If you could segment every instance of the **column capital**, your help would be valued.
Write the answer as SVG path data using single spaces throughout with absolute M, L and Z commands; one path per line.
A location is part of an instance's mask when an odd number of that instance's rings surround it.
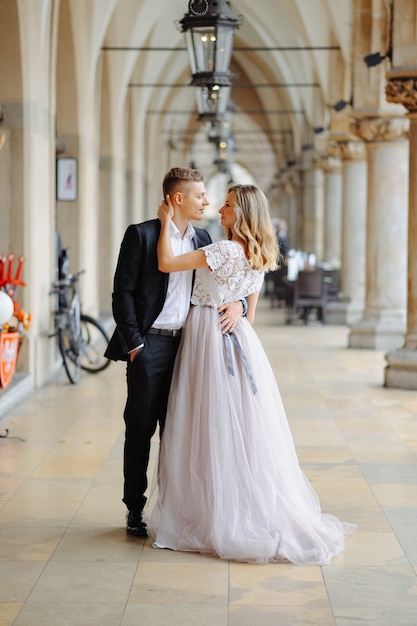
M 350 129 L 351 133 L 366 142 L 383 142 L 394 141 L 408 138 L 409 124 L 409 120 L 404 116 L 402 117 L 384 116 L 380 116 L 353 117 L 350 122 Z
M 341 171 L 342 164 L 337 151 L 329 149 L 328 147 L 326 155 L 322 155 L 317 165 L 327 173 L 336 173 Z
M 401 104 L 407 109 L 409 113 L 417 113 L 417 77 L 409 77 L 394 77 L 389 79 L 385 88 L 386 98 L 388 102 L 397 103 Z
M 362 160 L 366 160 L 366 151 L 364 142 L 354 138 L 355 137 L 339 137 L 339 138 L 331 140 L 328 147 L 328 153 L 336 155 L 343 161 L 354 160 L 358 161 Z
M 285 171 L 280 174 L 277 179 L 275 186 L 281 191 L 285 194 L 289 196 L 294 195 L 296 189 L 299 185 L 299 177 L 296 171 Z

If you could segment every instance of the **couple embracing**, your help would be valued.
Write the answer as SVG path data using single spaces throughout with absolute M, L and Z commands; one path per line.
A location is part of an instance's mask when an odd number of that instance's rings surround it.
M 116 329 L 105 356 L 127 361 L 127 399 L 125 408 L 124 501 L 127 507 L 127 533 L 138 536 L 151 535 L 154 547 L 197 552 L 234 560 L 258 563 L 281 562 L 325 564 L 344 549 L 344 536 L 355 528 L 320 510 L 318 498 L 299 466 L 293 440 L 271 366 L 252 325 L 265 271 L 275 269 L 278 257 L 277 241 L 265 195 L 254 185 L 236 185 L 230 188 L 219 214 L 227 239 L 212 244 L 208 232 L 192 226 L 190 222 L 200 220 L 208 203 L 202 174 L 190 168 L 171 168 L 163 182 L 164 201 L 159 208 L 157 219 L 128 227 L 122 242 L 114 279 L 113 306 Z M 158 498 L 152 510 L 145 509 L 150 441 L 158 425 L 161 438 L 158 473 Z

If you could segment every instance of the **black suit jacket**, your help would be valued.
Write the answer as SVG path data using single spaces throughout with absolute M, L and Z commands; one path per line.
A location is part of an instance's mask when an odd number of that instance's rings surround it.
M 160 222 L 157 218 L 146 222 L 129 226 L 126 231 L 121 245 L 114 278 L 112 301 L 113 314 L 116 324 L 116 328 L 109 342 L 105 355 L 109 359 L 127 361 L 129 352 L 144 342 L 143 338 L 163 308 L 167 291 L 169 274 L 158 271 L 157 246 L 160 230 Z M 195 249 L 212 243 L 209 234 L 206 230 L 195 228 L 196 233 L 193 241 Z

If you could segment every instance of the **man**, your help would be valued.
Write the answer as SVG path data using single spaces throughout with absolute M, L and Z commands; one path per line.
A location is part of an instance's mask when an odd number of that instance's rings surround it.
M 280 256 L 280 266 L 286 266 L 288 262 L 289 242 L 287 236 L 287 224 L 285 220 L 279 219 L 277 227 L 277 234 L 279 246 Z
M 140 224 L 130 225 L 127 229 L 122 242 L 114 278 L 113 299 L 113 311 L 116 327 L 105 354 L 108 359 L 127 361 L 127 399 L 124 412 L 125 430 L 124 463 L 124 490 L 123 501 L 128 509 L 126 530 L 129 535 L 143 537 L 147 535 L 146 525 L 142 519 L 143 509 L 146 502 L 147 476 L 151 439 L 159 422 L 159 437 L 163 433 L 169 391 L 174 363 L 181 336 L 182 328 L 189 310 L 192 284 L 192 272 L 181 272 L 169 275 L 158 271 L 157 244 L 161 225 L 157 218 Z M 203 179 L 199 171 L 189 168 L 173 168 L 164 176 L 163 187 L 164 199 L 169 194 L 174 207 L 174 216 L 171 231 L 171 242 L 175 254 L 181 254 L 212 243 L 209 234 L 204 230 L 192 226 L 189 222 L 201 220 L 208 202 Z M 225 311 L 222 317 L 222 332 L 232 331 L 242 314 L 242 301 L 219 308 Z

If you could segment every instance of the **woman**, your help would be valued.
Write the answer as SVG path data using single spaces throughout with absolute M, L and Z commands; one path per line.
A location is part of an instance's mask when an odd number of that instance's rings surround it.
M 174 371 L 159 462 L 158 501 L 148 520 L 148 531 L 155 538 L 154 547 L 211 554 L 226 559 L 258 563 L 288 561 L 301 564 L 308 563 L 325 564 L 343 549 L 343 535 L 354 530 L 354 526 L 343 523 L 333 516 L 321 514 L 318 498 L 300 468 L 287 420 L 273 373 L 263 348 L 251 325 L 265 271 L 275 268 L 278 251 L 266 197 L 258 188 L 249 185 L 231 187 L 219 215 L 229 239 L 180 256 L 172 255 L 169 234 L 172 207 L 168 196 L 166 205 L 161 205 L 158 215 L 162 224 L 158 247 L 159 270 L 166 272 L 197 269 L 190 312 L 183 333 Z M 248 302 L 247 318 L 239 321 L 231 334 L 222 335 L 216 308 L 224 303 L 245 297 Z

